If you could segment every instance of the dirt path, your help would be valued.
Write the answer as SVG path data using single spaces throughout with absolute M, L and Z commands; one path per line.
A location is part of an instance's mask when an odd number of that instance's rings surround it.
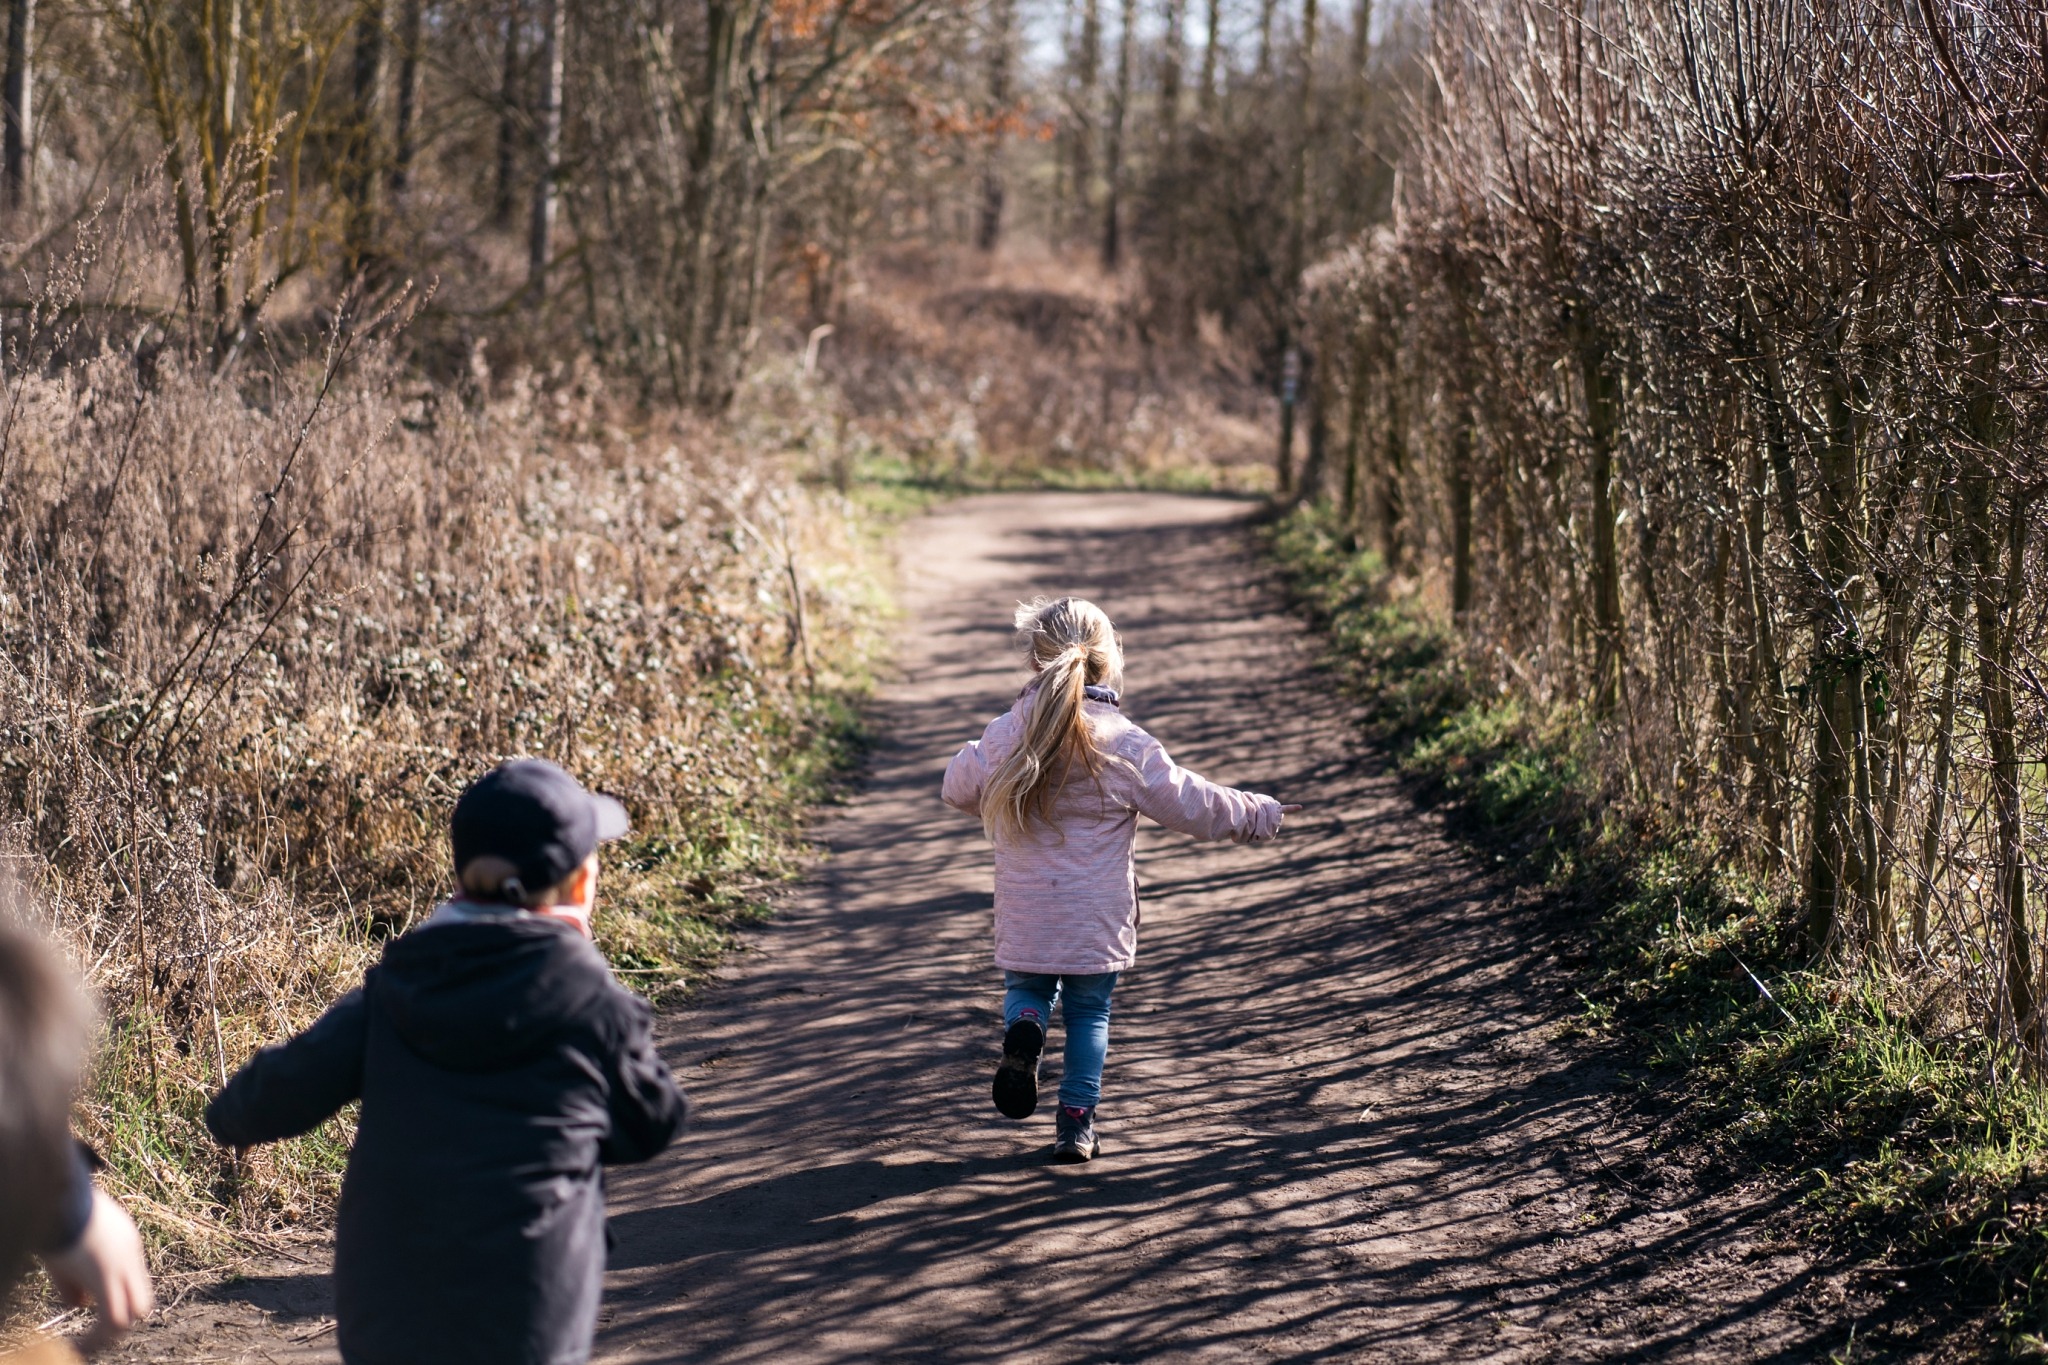
M 1842 1342 L 1852 1312 L 1835 1280 L 1759 1231 L 1775 1207 L 1766 1189 L 1715 1184 L 1655 1153 L 1610 1075 L 1556 1036 L 1568 1013 L 1524 912 L 1362 753 L 1352 716 L 1312 664 L 1314 645 L 1254 570 L 1240 503 L 1161 496 L 1016 495 L 965 500 L 910 528 L 899 681 L 879 701 L 880 744 L 854 798 L 820 827 L 832 855 L 698 1006 L 666 1021 L 668 1054 L 701 1107 L 698 1129 L 671 1157 L 614 1178 L 616 1252 L 599 1358 L 611 1362 L 1310 1360 L 1813 1360 Z M 1104 1156 L 1081 1168 L 1049 1165 L 1050 1113 L 1018 1126 L 997 1117 L 986 1095 L 999 1032 L 986 926 L 990 860 L 977 829 L 936 799 L 943 761 L 1005 704 L 1022 680 L 1007 651 L 1006 610 L 1036 589 L 1092 595 L 1120 622 L 1131 664 L 1127 710 L 1191 767 L 1312 806 L 1277 846 L 1203 846 L 1150 828 L 1140 842 L 1145 918 L 1139 963 L 1120 988 L 1101 1118 Z M 275 1303 L 270 1358 L 319 1359 L 318 1343 L 279 1349 L 320 1326 L 289 1276 L 223 1309 Z
M 1158 496 L 1022 495 L 966 500 L 912 528 L 900 681 L 883 694 L 870 776 L 822 829 L 833 855 L 704 1006 L 671 1021 L 670 1050 L 703 1108 L 702 1127 L 674 1159 L 617 1181 L 617 1254 L 603 1359 L 761 1362 L 1312 1359 L 1810 1359 L 1846 1332 L 1807 1263 L 1748 1232 L 1768 1208 L 1756 1191 L 1703 1192 L 1644 1158 L 1607 1078 L 1551 1042 L 1562 1014 L 1504 896 L 1361 753 L 1352 716 L 1312 665 L 1313 643 L 1254 572 L 1240 503 Z M 1140 842 L 1145 916 L 1139 963 L 1120 988 L 1101 1118 L 1105 1156 L 1085 1168 L 1048 1165 L 1049 1114 L 1017 1126 L 995 1115 L 986 1093 L 999 1030 L 987 939 L 988 854 L 977 829 L 936 800 L 944 760 L 1008 702 L 1022 678 L 1006 649 L 1009 605 L 1039 589 L 1092 595 L 1120 622 L 1130 662 L 1128 709 L 1183 761 L 1218 778 L 1313 804 L 1277 846 L 1204 846 L 1151 828 Z

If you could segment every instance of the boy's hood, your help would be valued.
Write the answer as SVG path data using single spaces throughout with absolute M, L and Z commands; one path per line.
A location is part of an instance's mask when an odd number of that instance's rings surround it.
M 532 1060 L 568 1028 L 594 1015 L 593 1006 L 614 986 L 600 954 L 572 928 L 542 917 L 523 915 L 425 927 L 404 935 L 388 945 L 377 973 L 371 1002 L 412 1050 L 435 1065 L 459 1072 L 500 1071 Z

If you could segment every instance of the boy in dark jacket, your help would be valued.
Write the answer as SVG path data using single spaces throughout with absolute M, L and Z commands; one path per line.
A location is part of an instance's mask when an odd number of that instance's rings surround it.
M 626 813 L 615 801 L 588 793 L 554 764 L 520 759 L 487 772 L 459 798 L 450 825 L 460 892 L 420 927 L 388 944 L 380 964 L 304 1033 L 258 1053 L 208 1106 L 207 1122 L 217 1140 L 237 1148 L 305 1133 L 357 1097 L 363 1105 L 340 1199 L 335 1270 L 339 1349 L 349 1365 L 437 1362 L 501 1365 L 580 1365 L 591 1353 L 606 1249 L 602 1164 L 646 1160 L 666 1147 L 683 1126 L 687 1103 L 651 1043 L 651 1010 L 617 983 L 588 937 L 600 842 L 626 833 Z

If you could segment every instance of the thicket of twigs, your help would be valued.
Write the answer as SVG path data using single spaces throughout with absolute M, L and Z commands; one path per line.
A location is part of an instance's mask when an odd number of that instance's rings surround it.
M 1593 755 L 1612 791 L 1662 829 L 1710 835 L 1717 860 L 1778 890 L 1810 948 L 1891 980 L 1931 1032 L 1989 1037 L 2011 1057 L 2042 1059 L 2044 816 L 2048 816 L 2047 620 L 2048 180 L 2048 35 L 2039 6 L 2002 0 L 1926 0 L 1900 8 L 1847 0 L 1572 5 L 1546 0 L 1449 0 L 1432 8 L 1427 54 L 1433 81 L 1416 103 L 1394 220 L 1309 274 L 1316 417 L 1328 454 L 1302 471 L 1391 570 L 1437 598 L 1505 685 L 1543 705 L 1583 707 L 1601 736 Z

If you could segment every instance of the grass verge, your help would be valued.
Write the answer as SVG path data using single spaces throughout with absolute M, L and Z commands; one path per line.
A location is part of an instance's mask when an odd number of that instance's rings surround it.
M 1807 962 L 1790 931 L 1797 907 L 1741 875 L 1706 836 L 1663 828 L 1600 785 L 1590 756 L 1593 728 L 1574 707 L 1537 707 L 1469 656 L 1447 623 L 1393 592 L 1377 556 L 1348 549 L 1326 507 L 1297 509 L 1270 527 L 1269 546 L 1299 603 L 1328 638 L 1332 662 L 1366 706 L 1370 730 L 1425 799 L 1450 807 L 1472 841 L 1506 857 L 1579 909 L 1591 944 L 1580 989 L 1588 1007 L 1580 1026 L 1623 1045 L 1680 1095 L 1689 1135 L 1731 1163 L 1789 1178 L 1802 1193 L 1813 1237 L 1882 1269 L 1936 1321 L 1988 1320 L 1999 1349 L 2012 1358 L 2048 1358 L 2048 1102 L 2038 1084 L 2011 1076 L 1977 1039 L 1935 1036 L 1910 976 L 1894 983 Z
M 1029 491 L 1104 492 L 1155 492 L 1235 495 L 1260 494 L 1270 492 L 1270 473 L 1264 466 L 1193 463 L 1109 467 L 1076 462 L 1001 462 L 982 460 L 967 463 L 873 451 L 857 463 L 857 488 L 867 486 L 866 500 L 886 504 L 903 499 L 926 499 L 971 493 Z

